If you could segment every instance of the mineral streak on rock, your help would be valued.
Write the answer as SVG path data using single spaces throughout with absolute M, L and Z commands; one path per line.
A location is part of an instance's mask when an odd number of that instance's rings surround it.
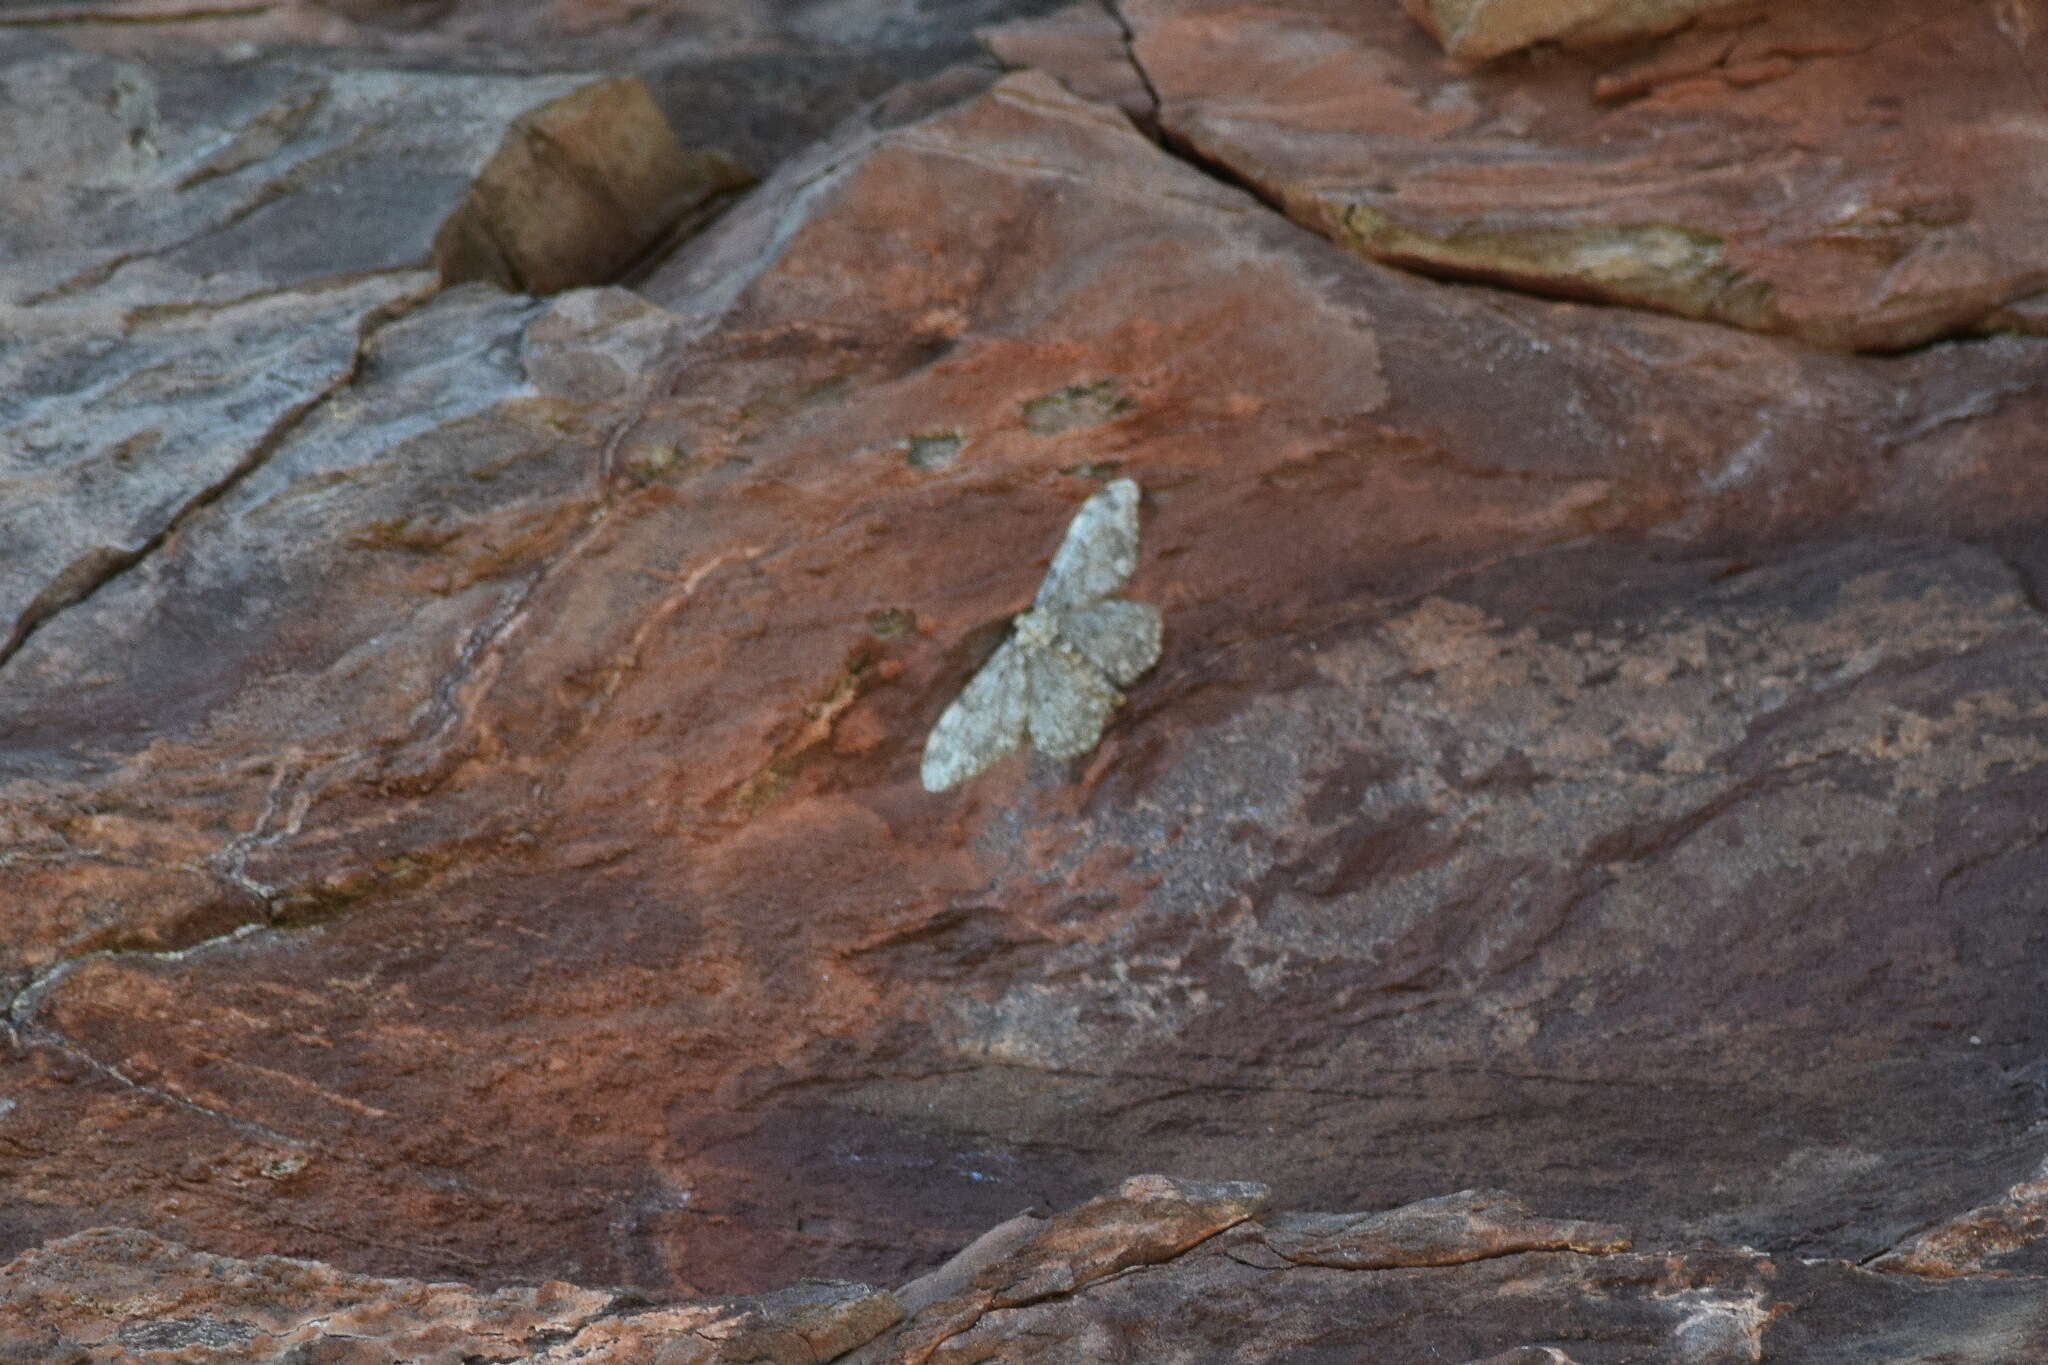
M 1012 633 L 941 716 L 926 742 L 920 776 L 927 791 L 940 792 L 978 774 L 1029 738 L 1038 750 L 1058 762 L 1077 757 L 1094 749 L 1111 712 L 1124 700 L 1119 691 L 1151 668 L 1160 656 L 1162 622 L 1156 607 L 1108 597 L 1124 586 L 1137 565 L 1139 488 L 1133 480 L 1119 478 L 1088 499 L 1074 517 L 1030 609 L 1014 619 Z

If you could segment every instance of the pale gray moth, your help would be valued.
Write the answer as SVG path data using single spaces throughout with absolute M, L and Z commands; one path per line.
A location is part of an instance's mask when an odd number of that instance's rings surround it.
M 1118 479 L 1088 499 L 1076 513 L 1029 610 L 1015 617 L 1011 634 L 940 717 L 925 745 L 920 777 L 927 791 L 941 792 L 981 772 L 1029 738 L 1039 751 L 1056 760 L 1072 759 L 1094 748 L 1113 709 L 1124 700 L 1120 690 L 1157 663 L 1161 650 L 1161 614 L 1153 606 L 1109 597 L 1126 583 L 1137 565 L 1139 487 L 1131 479 Z

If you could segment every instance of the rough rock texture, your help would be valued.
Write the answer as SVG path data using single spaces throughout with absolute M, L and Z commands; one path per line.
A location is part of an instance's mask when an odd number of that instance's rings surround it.
M 1938 1278 L 1973 1274 L 1994 1265 L 2023 1265 L 2037 1271 L 2044 1268 L 2042 1253 L 2048 1240 L 2048 1162 L 2029 1177 L 2011 1187 L 2003 1198 L 1966 1212 L 1913 1236 L 1897 1247 L 1869 1262 L 1875 1269 Z
M 6 422 L 120 466 L 81 436 L 210 365 L 228 377 L 135 420 L 189 433 L 147 476 L 179 497 L 67 591 L 56 553 L 18 595 L 32 622 L 0 669 L 0 968 L 13 992 L 0 1068 L 0 1242 L 14 1353 L 265 1350 L 294 1360 L 606 1352 L 623 1359 L 1201 1359 L 1220 1342 L 1265 1342 L 1243 1358 L 1496 1361 L 2026 1359 L 2042 1342 L 2048 865 L 2048 625 L 2035 584 L 2048 556 L 2048 341 L 2013 335 L 1858 357 L 1710 324 L 1423 279 L 1358 258 L 1143 134 L 1113 80 L 1083 99 L 1049 73 L 965 71 L 898 93 L 798 154 L 673 253 L 608 285 L 530 298 L 493 277 L 447 286 L 414 255 L 366 268 L 353 236 L 306 234 L 299 272 L 246 298 L 188 271 L 167 314 L 106 295 L 119 402 L 63 366 L 22 369 Z M 1075 505 L 1112 476 L 1146 490 L 1136 598 L 1165 612 L 1166 652 L 1093 753 L 1064 766 L 1020 756 L 940 798 L 916 779 L 924 734 L 1029 598 Z M 114 61 L 40 43 L 13 78 L 102 110 Z M 33 484 L 35 529 L 115 523 L 123 481 Z M 1005 28 L 1018 52 L 1103 52 L 1100 24 Z M 246 87 L 162 62 L 147 75 L 202 110 Z M 40 280 L 82 277 L 55 231 L 22 249 Z M 170 269 L 140 214 L 138 255 L 85 293 Z M 534 106 L 508 96 L 470 176 Z M 506 1285 L 629 1284 L 652 1301 Z M 318 1325 L 340 1298 L 371 1306 L 344 1334 Z M 901 1287 L 781 1290 L 807 1274 Z M 240 1309 L 199 1287 L 256 1277 Z M 426 251 L 447 216 L 405 226 Z
M 2048 289 L 2048 84 L 2048 0 L 1981 0 L 1945 6 L 1906 0 L 1756 6 L 1709 16 L 1682 32 L 1646 45 L 1504 62 L 1474 72 L 1447 65 L 1433 43 L 1390 5 L 1341 0 L 1124 0 L 1131 49 L 1168 136 L 1246 182 L 1298 220 L 1359 253 L 1419 270 L 1673 312 L 1849 349 L 1898 349 L 1964 330 L 2027 325 L 2009 306 Z M 1076 89 L 1100 90 L 1099 58 L 1077 64 Z
M 95 1229 L 26 1253 L 0 1272 L 0 1359 L 181 1365 L 387 1362 L 624 1365 L 923 1365 L 935 1362 L 1124 1360 L 1276 1362 L 1311 1359 L 1462 1360 L 1481 1365 L 1653 1360 L 1678 1365 L 1751 1365 L 1764 1359 L 1851 1362 L 1908 1359 L 2036 1359 L 2048 1346 L 2048 1305 L 2037 1279 L 1986 1278 L 1938 1287 L 1831 1263 L 1777 1259 L 1749 1249 L 1632 1249 L 1614 1230 L 1536 1217 L 1499 1194 L 1469 1191 L 1372 1216 L 1313 1214 L 1255 1220 L 1261 1187 L 1200 1185 L 1150 1175 L 1077 1208 L 980 1239 L 931 1276 L 958 1286 L 942 1299 L 919 1298 L 921 1280 L 891 1293 L 855 1284 L 814 1283 L 759 1296 L 652 1305 L 637 1295 L 549 1284 L 492 1290 L 343 1274 L 315 1263 L 271 1257 L 245 1262 L 201 1253 L 131 1229 Z M 102 1301 L 80 1302 L 82 1285 L 94 1286 Z
M 1677 28 L 1705 12 L 1733 8 L 1745 0 L 1401 0 L 1409 14 L 1431 31 L 1452 56 L 1480 62 L 1542 41 L 1601 43 L 1643 33 L 1661 33 Z
M 0 1274 L 0 1359 L 29 1362 L 135 1362 L 139 1365 L 202 1365 L 207 1362 L 351 1365 L 404 1361 L 410 1365 L 574 1361 L 589 1365 L 811 1365 L 865 1343 L 902 1318 L 904 1309 L 890 1296 L 861 1286 L 815 1283 L 752 1298 L 703 1301 L 654 1309 L 634 1293 L 585 1289 L 559 1282 L 482 1292 L 461 1284 L 379 1279 L 341 1273 L 318 1263 L 275 1257 L 244 1261 L 208 1255 L 132 1229 L 102 1228 L 65 1238 L 19 1257 Z
M 660 5 L 618 0 L 54 0 L 47 4 L 13 4 L 0 14 L 0 28 L 44 31 L 94 51 L 148 65 L 223 54 L 243 60 L 278 50 L 346 68 L 366 62 L 476 74 L 543 76 L 567 70 L 599 70 L 640 77 L 686 146 L 719 149 L 756 174 L 814 143 L 841 121 L 899 86 L 980 58 L 973 28 L 1053 10 L 1068 0 L 665 0 Z
M 1130 56 L 1131 34 L 1120 13 L 1103 4 L 1073 3 L 1045 15 L 1025 17 L 982 29 L 977 36 L 991 55 L 1009 69 L 1035 68 L 1057 73 L 1061 83 L 1074 93 L 1097 103 L 1113 104 L 1144 127 L 1156 131 L 1157 97 Z
M 560 289 L 612 277 L 700 204 L 737 183 L 735 169 L 715 154 L 686 155 L 637 81 L 563 76 L 517 79 L 384 71 L 329 72 L 283 64 L 217 64 L 156 74 L 129 63 L 67 51 L 42 40 L 0 37 L 0 121 L 9 127 L 0 175 L 26 187 L 0 219 L 0 387 L 0 661 L 49 615 L 94 591 L 270 454 L 281 440 L 358 373 L 364 336 L 442 283 L 476 279 Z

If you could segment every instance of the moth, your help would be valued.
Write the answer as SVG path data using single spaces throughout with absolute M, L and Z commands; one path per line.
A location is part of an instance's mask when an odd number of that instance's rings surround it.
M 1155 606 L 1112 597 L 1129 579 L 1137 564 L 1139 487 L 1133 480 L 1119 478 L 1088 499 L 1076 513 L 1029 610 L 1014 618 L 1011 634 L 939 718 L 924 747 L 920 776 L 927 791 L 941 792 L 981 772 L 1029 739 L 1039 751 L 1056 760 L 1071 759 L 1094 749 L 1113 709 L 1124 700 L 1120 690 L 1156 664 L 1161 652 L 1162 620 Z

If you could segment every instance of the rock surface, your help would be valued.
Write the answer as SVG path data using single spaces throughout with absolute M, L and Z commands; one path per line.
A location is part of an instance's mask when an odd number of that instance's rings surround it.
M 1477 71 L 1447 65 L 1433 43 L 1390 5 L 1340 0 L 1125 0 L 1132 51 L 1168 136 L 1249 184 L 1304 224 L 1359 253 L 1419 270 L 1702 318 L 1846 349 L 1896 350 L 1967 330 L 2029 325 L 2007 306 L 2048 288 L 2048 121 L 2042 117 L 2048 0 L 1932 6 L 1913 0 L 1754 6 L 1708 16 L 1681 32 L 1647 44 L 1501 62 Z M 1101 88 L 1095 62 L 1080 63 L 1075 88 Z M 1508 5 L 1437 6 L 1491 16 Z
M 0 41 L 0 120 L 11 128 L 0 173 L 26 187 L 0 226 L 0 258 L 9 262 L 0 299 L 0 382 L 7 389 L 0 473 L 0 661 L 48 616 L 95 591 L 236 481 L 358 373 L 364 336 L 426 297 L 434 284 L 473 280 L 557 290 L 612 277 L 704 202 L 739 184 L 736 168 L 714 154 L 687 155 L 637 81 L 585 77 L 497 78 L 234 62 L 159 72 L 30 40 Z
M 97 1358 L 325 1358 L 934 1359 L 1199 1358 L 1221 1340 L 1276 1360 L 1368 1349 L 1383 1361 L 1894 1360 L 2033 1350 L 2042 1340 L 2048 630 L 2036 586 L 2048 549 L 2048 341 L 2004 335 L 1862 357 L 1680 318 L 1438 282 L 1360 259 L 1172 150 L 1176 106 L 1146 54 L 1179 19 L 1155 6 L 1126 14 L 1168 149 L 1115 60 L 1125 29 L 1070 17 L 1002 28 L 990 45 L 1053 71 L 959 71 L 896 93 L 799 153 L 656 265 L 625 269 L 606 231 L 570 235 L 627 282 L 533 297 L 431 270 L 431 243 L 538 107 L 607 148 L 570 82 L 473 75 L 476 149 L 372 266 L 355 236 L 306 232 L 297 262 L 244 287 L 187 265 L 139 208 L 130 265 L 117 223 L 61 234 L 94 198 L 79 169 L 138 127 L 199 127 L 309 69 L 252 58 L 238 77 L 24 43 L 8 80 L 82 111 L 49 119 L 49 203 L 14 312 L 58 348 L 90 299 L 106 338 L 71 366 L 21 364 L 7 430 L 118 471 L 119 423 L 183 434 L 139 472 L 20 483 L 24 533 L 113 548 L 20 570 L 17 642 L 0 673 L 0 895 L 12 909 L 0 1116 L 6 1350 Z M 1136 598 L 1165 611 L 1166 652 L 1092 754 L 1065 766 L 1022 756 L 939 798 L 916 779 L 923 735 L 1032 593 L 1074 506 L 1113 476 L 1146 490 Z M 108 101 L 132 69 L 184 123 Z M 287 137 L 232 172 L 268 184 L 301 155 Z M 899 1286 L 780 1289 L 807 1275 Z M 1088 52 L 1092 100 L 1061 81 Z M 523 230 L 533 198 L 494 201 Z
M 1686 1365 L 1750 1365 L 1763 1360 L 1868 1361 L 1991 1343 L 2016 1362 L 2048 1350 L 2048 1319 L 2036 1280 L 1986 1278 L 1934 1287 L 1836 1264 L 1779 1260 L 1752 1250 L 1635 1249 L 1613 1230 L 1535 1217 L 1500 1194 L 1471 1191 L 1376 1215 L 1297 1214 L 1258 1220 L 1261 1186 L 1201 1186 L 1154 1175 L 1128 1180 L 1115 1192 L 1006 1236 L 1000 1228 L 939 1272 L 965 1286 L 948 1297 L 913 1307 L 915 1284 L 891 1293 L 856 1284 L 815 1283 L 757 1296 L 653 1305 L 637 1295 L 558 1283 L 492 1290 L 343 1274 L 321 1264 L 271 1257 L 244 1262 L 198 1252 L 131 1229 L 80 1233 L 22 1255 L 0 1272 L 0 1359 L 179 1365 L 302 1365 L 302 1361 L 626 1365 L 928 1365 L 932 1362 L 1144 1359 L 1273 1362 L 1370 1352 L 1374 1360 L 1462 1359 L 1477 1365 L 1644 1359 Z M 81 1284 L 119 1301 L 79 1303 Z
M 633 1293 L 584 1289 L 560 1282 L 483 1291 L 459 1284 L 380 1279 L 342 1273 L 317 1263 L 270 1256 L 246 1262 L 207 1254 L 132 1229 L 103 1228 L 66 1238 L 19 1257 L 0 1274 L 0 1358 L 12 1361 L 115 1361 L 162 1365 L 409 1362 L 443 1365 L 486 1359 L 499 1362 L 577 1361 L 597 1365 L 809 1365 L 870 1341 L 904 1316 L 893 1297 L 856 1285 L 810 1284 L 761 1296 L 653 1308 Z M 98 1298 L 81 1302 L 78 1291 L 89 1284 Z
M 1408 13 L 1435 35 L 1452 56 L 1480 62 L 1544 41 L 1585 44 L 1615 41 L 1632 35 L 1661 33 L 1680 27 L 1704 13 L 1737 7 L 1745 0 L 1401 0 Z

